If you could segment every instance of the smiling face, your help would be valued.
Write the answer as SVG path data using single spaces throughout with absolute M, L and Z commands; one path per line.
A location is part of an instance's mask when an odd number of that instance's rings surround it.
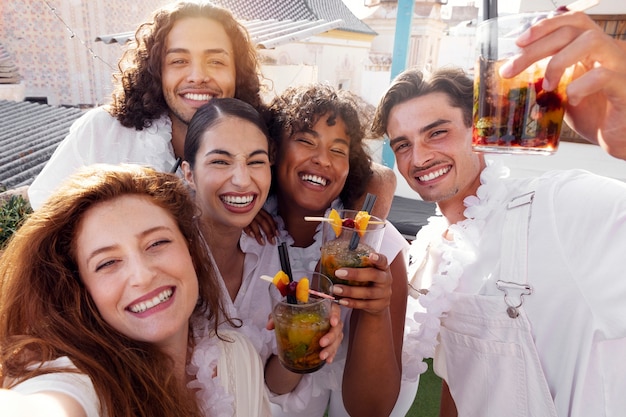
M 350 139 L 346 132 L 346 128 L 342 119 L 337 116 L 335 124 L 330 127 L 327 122 L 329 114 L 320 117 L 310 131 L 296 132 L 290 137 L 282 139 L 278 156 L 276 173 L 279 193 L 289 209 L 294 210 L 299 210 L 311 213 L 323 213 L 333 200 L 338 197 L 344 186 L 349 170 L 349 159 Z
M 483 157 L 471 151 L 471 128 L 465 125 L 461 109 L 450 105 L 447 97 L 444 93 L 436 92 L 408 100 L 393 107 L 389 114 L 387 129 L 391 147 L 395 155 L 399 171 L 411 186 L 424 200 L 437 202 L 444 213 L 447 207 L 463 208 L 463 198 L 476 192 L 479 185 L 479 175 L 484 165 Z
M 215 226 L 223 226 L 241 229 L 250 224 L 263 205 L 268 195 L 271 182 L 271 173 L 267 139 L 263 132 L 251 122 L 236 117 L 226 116 L 203 133 L 200 145 L 196 154 L 193 171 L 186 161 L 183 165 L 185 178 L 196 193 L 196 202 L 200 206 L 203 217 Z
M 232 44 L 222 25 L 214 20 L 199 17 L 197 18 L 184 18 L 177 21 L 172 27 L 166 38 L 165 51 L 162 62 L 162 83 L 163 93 L 168 106 L 173 123 L 181 123 L 188 124 L 197 109 L 213 97 L 234 97 L 236 85 L 235 60 Z
M 78 226 L 75 244 L 79 274 L 103 319 L 113 328 L 131 339 L 153 343 L 164 350 L 186 348 L 189 320 L 198 300 L 198 280 L 186 242 L 175 221 L 167 211 L 155 205 L 146 197 L 134 195 L 126 195 L 92 206 L 84 215 Z

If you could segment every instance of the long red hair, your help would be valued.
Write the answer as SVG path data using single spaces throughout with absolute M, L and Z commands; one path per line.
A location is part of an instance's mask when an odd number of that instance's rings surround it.
M 76 227 L 85 212 L 95 204 L 129 194 L 147 195 L 155 204 L 167 210 L 177 221 L 182 233 L 186 238 L 199 280 L 200 300 L 193 314 L 207 317 L 216 333 L 221 320 L 227 320 L 221 301 L 219 284 L 196 224 L 194 204 L 185 186 L 176 176 L 136 166 L 115 167 L 96 165 L 87 168 L 67 180 L 42 207 L 33 213 L 11 239 L 0 259 L 0 387 L 11 387 L 16 382 L 44 373 L 72 370 L 31 368 L 34 364 L 65 356 L 70 358 L 78 370 L 91 378 L 101 403 L 101 414 L 113 417 L 128 416 L 201 416 L 199 408 L 183 382 L 173 376 L 170 358 L 150 344 L 129 339 L 115 330 L 103 320 L 80 278 L 75 258 Z

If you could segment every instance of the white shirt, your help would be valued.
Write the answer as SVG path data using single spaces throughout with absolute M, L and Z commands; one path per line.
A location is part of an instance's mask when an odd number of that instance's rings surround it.
M 87 112 L 73 123 L 67 136 L 59 145 L 43 169 L 28 189 L 29 200 L 33 210 L 39 208 L 64 179 L 81 167 L 96 163 L 108 163 L 112 164 L 131 163 L 149 166 L 159 171 L 168 172 L 174 166 L 176 161 L 171 141 L 172 135 L 170 118 L 165 115 L 153 121 L 151 126 L 140 131 L 122 126 L 118 120 L 107 112 L 104 107 L 98 107 Z
M 271 310 L 271 301 L 268 287 L 272 284 L 260 278 L 261 275 L 268 275 L 273 277 L 281 268 L 279 259 L 277 246 L 269 243 L 260 246 L 255 240 L 242 232 L 240 239 L 240 246 L 245 255 L 242 282 L 234 301 L 230 297 L 223 279 L 216 267 L 216 273 L 221 276 L 219 280 L 222 290 L 224 304 L 230 316 L 242 320 L 242 326 L 239 330 L 245 334 L 252 343 L 264 362 L 268 359 L 271 354 L 276 351 L 276 344 L 274 332 L 266 329 L 267 324 Z
M 623 415 L 626 405 L 626 360 L 626 280 L 622 279 L 626 242 L 626 184 L 577 170 L 546 173 L 532 184 L 535 193 L 529 230 L 528 282 L 533 288 L 533 295 L 525 296 L 522 308 L 529 320 L 532 338 L 558 417 L 607 416 Z M 440 254 L 440 267 L 430 278 L 436 291 L 420 298 L 430 312 L 443 313 L 443 323 L 446 333 L 435 359 L 435 369 L 440 376 L 447 379 L 452 391 L 472 389 L 474 405 L 458 404 L 460 410 L 496 403 L 494 390 L 484 397 L 477 394 L 480 383 L 462 370 L 466 363 L 450 357 L 459 352 L 459 346 L 449 346 L 451 340 L 466 340 L 465 345 L 477 350 L 485 341 L 470 330 L 464 335 L 447 324 L 449 319 L 461 315 L 468 317 L 467 305 L 443 307 L 461 296 L 473 296 L 479 304 L 481 298 L 503 300 L 503 294 L 493 285 L 500 268 L 500 248 L 505 206 L 511 198 L 528 190 L 529 180 L 511 180 L 497 174 L 502 167 L 490 164 L 483 172 L 477 195 L 465 199 L 467 220 L 449 227 L 455 238 L 455 242 L 445 242 L 441 237 L 445 224 L 433 234 L 432 243 Z M 498 398 L 503 405 L 515 408 L 514 390 L 509 390 L 510 398 Z M 505 373 L 488 378 L 484 383 L 497 387 Z M 521 388 L 530 384 L 523 379 L 514 382 Z M 492 415 L 513 415 L 511 409 L 498 412 Z M 534 393 L 530 392 L 529 402 L 533 402 Z M 447 291 L 455 291 L 451 296 L 444 296 Z M 423 320 L 432 325 L 431 317 Z M 459 279 L 453 284 L 449 278 Z
M 341 318 L 344 324 L 343 331 L 345 336 L 332 364 L 327 364 L 319 370 L 313 373 L 304 375 L 297 387 L 291 392 L 280 396 L 270 396 L 274 416 L 322 417 L 330 402 L 329 417 L 348 416 L 343 404 L 342 393 L 343 372 L 347 355 L 350 315 L 352 310 L 342 307 Z M 266 203 L 265 207 L 268 212 L 274 215 L 280 231 L 280 240 L 287 242 L 289 246 L 289 254 L 292 270 L 315 270 L 321 254 L 321 223 L 317 229 L 313 244 L 305 248 L 296 247 L 292 246 L 293 240 L 284 227 L 284 222 L 277 214 L 277 203 L 275 197 L 270 197 Z M 399 253 L 408 249 L 408 243 L 392 224 L 386 223 L 380 251 L 391 263 Z M 411 405 L 413 401 L 419 380 L 417 371 L 408 369 L 403 359 L 403 374 L 402 387 L 406 386 L 408 394 L 403 396 L 397 403 L 393 415 L 404 415 Z M 342 209 L 341 201 L 337 199 L 332 203 L 331 208 Z M 403 348 L 403 358 L 409 354 L 406 344 Z M 417 366 L 414 362 L 411 366 Z

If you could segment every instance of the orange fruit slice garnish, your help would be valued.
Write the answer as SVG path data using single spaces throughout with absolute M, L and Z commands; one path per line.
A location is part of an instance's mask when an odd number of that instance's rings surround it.
M 337 238 L 340 236 L 342 232 L 342 220 L 337 210 L 336 209 L 332 209 L 329 215 L 330 223 L 330 224 L 333 229 Z
M 308 302 L 309 294 L 309 287 L 310 289 L 309 279 L 305 277 L 303 277 L 298 281 L 296 289 L 296 299 L 301 302 L 304 303 Z
M 277 287 L 280 292 L 282 296 L 286 296 L 287 292 L 287 285 L 288 287 L 290 281 L 288 276 L 284 271 L 280 270 L 275 275 L 272 282 Z
M 280 282 L 281 282 L 286 285 L 289 284 L 289 278 L 287 274 L 284 271 L 280 270 L 275 275 L 273 279 L 274 286 L 275 285 L 276 285 Z
M 369 221 L 371 216 L 368 212 L 364 211 L 359 211 L 356 215 L 354 220 L 355 222 L 357 231 L 362 238 L 364 234 L 367 229 Z

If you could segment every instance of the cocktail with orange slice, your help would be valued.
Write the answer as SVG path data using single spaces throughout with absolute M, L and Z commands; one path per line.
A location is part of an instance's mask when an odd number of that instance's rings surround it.
M 269 288 L 272 304 L 272 317 L 274 321 L 279 361 L 288 370 L 298 373 L 309 373 L 320 369 L 326 362 L 320 358 L 321 347 L 318 340 L 330 330 L 330 317 L 332 298 L 332 283 L 329 278 L 317 272 L 301 271 L 294 271 L 292 282 L 283 271 L 279 271 L 273 278 L 273 284 Z M 293 303 L 288 302 L 288 295 L 293 296 L 297 302 Z
M 371 215 L 365 211 L 347 210 L 336 210 L 332 209 L 328 219 L 323 223 L 320 268 L 320 272 L 330 278 L 336 284 L 344 284 L 358 286 L 368 285 L 359 281 L 344 280 L 335 276 L 335 271 L 341 267 L 362 268 L 371 266 L 369 259 L 370 253 L 379 251 L 384 232 L 385 222 L 379 218 Z

